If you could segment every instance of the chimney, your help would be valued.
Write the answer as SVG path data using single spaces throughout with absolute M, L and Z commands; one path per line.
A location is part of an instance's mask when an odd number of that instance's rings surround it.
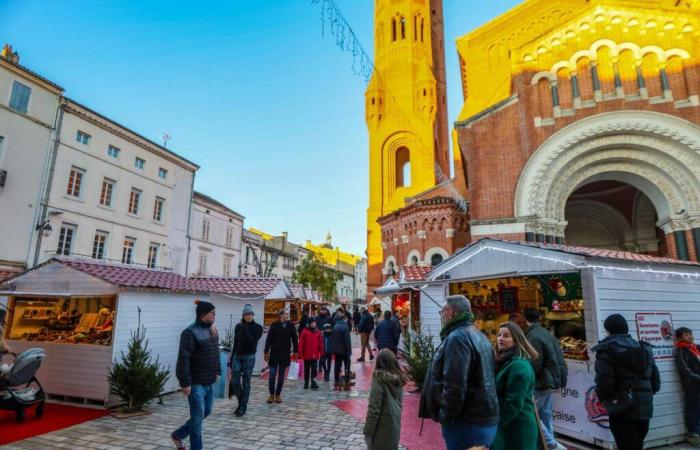
M 281 234 L 285 241 L 289 240 L 288 239 L 288 233 L 287 231 L 283 231 Z

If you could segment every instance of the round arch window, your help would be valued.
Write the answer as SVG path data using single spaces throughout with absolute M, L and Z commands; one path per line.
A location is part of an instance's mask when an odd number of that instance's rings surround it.
M 442 255 L 438 253 L 437 253 L 431 256 L 431 266 L 435 267 L 442 263 L 444 259 Z

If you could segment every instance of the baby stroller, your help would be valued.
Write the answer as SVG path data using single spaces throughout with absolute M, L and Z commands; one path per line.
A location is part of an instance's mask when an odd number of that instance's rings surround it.
M 44 412 L 45 396 L 44 390 L 35 376 L 45 356 L 45 351 L 40 348 L 33 348 L 25 351 L 15 357 L 14 365 L 5 373 L 0 373 L 0 410 L 6 410 L 15 411 L 17 423 L 24 422 L 26 416 L 25 412 L 26 408 L 36 405 L 35 413 L 37 417 L 42 417 Z

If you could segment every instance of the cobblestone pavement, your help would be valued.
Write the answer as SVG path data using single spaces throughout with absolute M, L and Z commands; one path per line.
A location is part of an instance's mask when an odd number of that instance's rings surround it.
M 237 400 L 216 400 L 212 414 L 204 421 L 204 445 L 207 450 L 242 449 L 326 449 L 357 450 L 365 448 L 362 432 L 362 423 L 329 403 L 336 400 L 369 395 L 355 391 L 344 393 L 332 392 L 332 383 L 320 382 L 321 389 L 315 391 L 302 389 L 302 382 L 286 380 L 281 404 L 267 404 L 267 381 L 254 377 L 247 415 L 238 419 L 232 414 L 237 406 Z M 43 450 L 62 449 L 101 449 L 106 450 L 132 448 L 142 450 L 160 450 L 174 448 L 169 437 L 171 432 L 187 420 L 189 413 L 186 399 L 182 394 L 176 393 L 164 397 L 165 405 L 152 405 L 150 415 L 121 420 L 108 416 L 72 427 L 14 443 L 3 448 L 8 450 L 23 449 Z

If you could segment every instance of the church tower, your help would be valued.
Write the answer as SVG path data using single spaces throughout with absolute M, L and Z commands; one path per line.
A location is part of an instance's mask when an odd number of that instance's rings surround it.
M 367 225 L 368 283 L 370 290 L 382 284 L 383 249 L 381 231 L 377 219 L 405 206 L 405 200 L 431 188 L 450 178 L 445 73 L 443 9 L 442 0 L 375 0 L 374 23 L 375 45 L 374 49 L 375 69 L 366 92 L 366 120 L 369 132 L 369 169 L 370 191 Z

